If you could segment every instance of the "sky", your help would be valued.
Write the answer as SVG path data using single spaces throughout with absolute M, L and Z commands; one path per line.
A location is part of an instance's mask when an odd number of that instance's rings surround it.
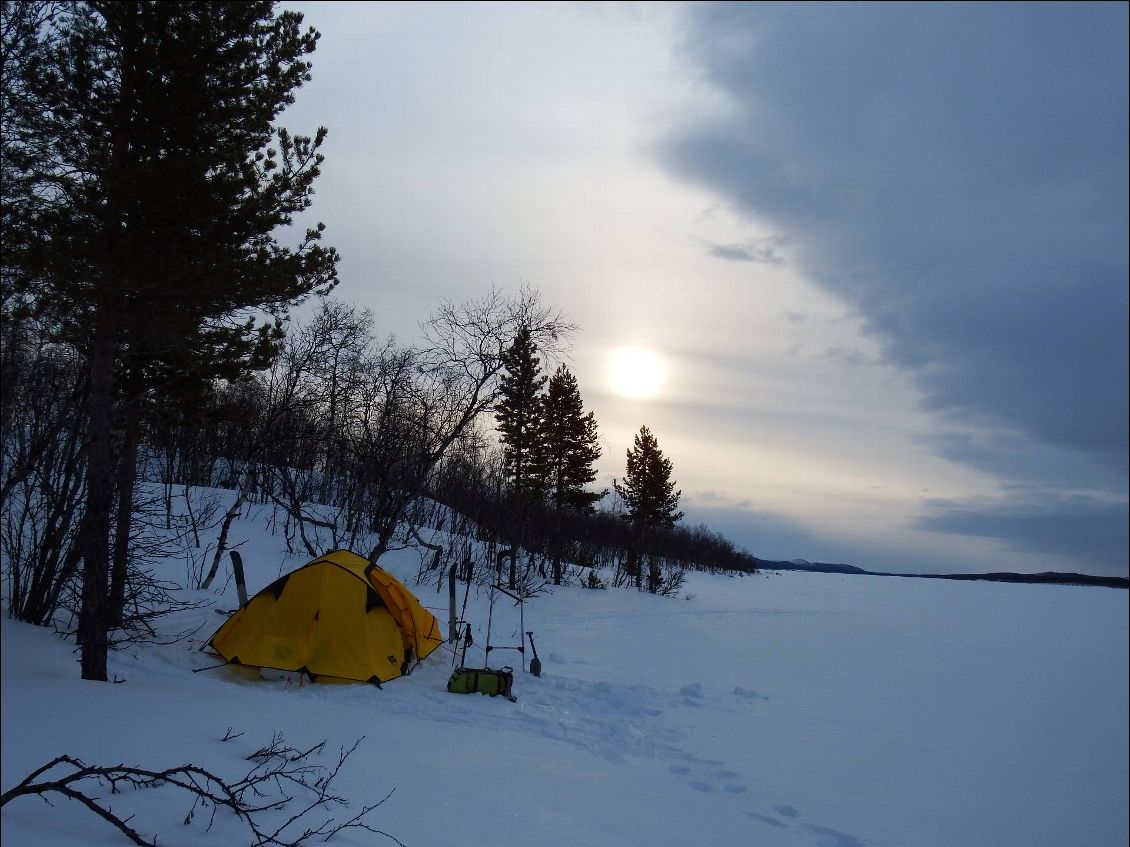
M 281 121 L 294 132 L 330 131 L 311 217 L 326 222 L 326 240 L 342 253 L 337 297 L 373 310 L 378 330 L 410 342 L 436 305 L 531 286 L 579 325 L 567 360 L 602 436 L 601 486 L 622 475 L 633 435 L 646 424 L 673 465 L 688 523 L 706 523 L 758 557 L 848 563 L 869 569 L 906 572 L 1059 571 L 1128 574 L 1128 7 L 1124 4 L 395 4 L 291 2 L 321 34 L 312 76 Z M 609 373 L 625 347 L 646 351 L 628 373 Z

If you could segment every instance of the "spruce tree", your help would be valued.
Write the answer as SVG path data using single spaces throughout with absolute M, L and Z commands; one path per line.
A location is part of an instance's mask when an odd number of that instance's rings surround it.
M 543 411 L 540 394 L 548 379 L 541 372 L 540 359 L 536 356 L 537 348 L 529 327 L 523 324 L 518 330 L 511 345 L 502 355 L 502 364 L 505 371 L 499 385 L 500 399 L 496 407 L 496 421 L 503 449 L 503 469 L 512 491 L 522 501 L 540 500 L 545 494 L 546 488 L 543 461 L 544 452 L 539 447 L 542 435 Z
M 596 479 L 597 472 L 594 464 L 601 454 L 595 418 L 592 412 L 585 413 L 576 377 L 562 364 L 550 380 L 543 401 L 543 426 L 541 444 L 549 500 L 555 514 L 552 573 L 554 584 L 561 584 L 560 524 L 562 512 L 568 510 L 585 513 L 591 512 L 605 492 L 589 492 L 586 487 Z
M 589 512 L 604 494 L 587 491 L 585 487 L 595 481 L 597 473 L 594 464 L 601 454 L 595 418 L 593 412 L 585 413 L 576 377 L 562 364 L 550 380 L 542 402 L 544 419 L 542 442 L 549 500 L 555 508 Z
M 673 470 L 671 461 L 664 456 L 648 427 L 643 426 L 635 437 L 633 447 L 627 451 L 626 473 L 622 481 L 614 479 L 614 488 L 624 502 L 627 509 L 626 519 L 633 525 L 633 542 L 629 569 L 635 578 L 637 587 L 642 587 L 642 564 L 640 558 L 647 529 L 672 526 L 684 516 L 677 508 L 682 491 L 675 491 L 675 482 L 670 478 Z M 653 562 L 649 576 L 649 590 L 658 589 L 658 572 Z
M 121 405 L 124 396 L 162 387 L 188 393 L 218 376 L 231 378 L 268 362 L 280 340 L 287 308 L 314 292 L 327 292 L 336 281 L 336 251 L 318 244 L 323 227 L 308 228 L 295 247 L 282 247 L 274 234 L 310 205 L 325 129 L 312 138 L 291 135 L 273 123 L 311 73 L 305 57 L 315 50 L 318 33 L 301 29 L 302 16 L 295 12 L 276 13 L 272 2 L 97 2 L 70 3 L 54 23 L 56 34 L 19 72 L 19 84 L 10 84 L 5 67 L 6 118 L 12 121 L 4 152 L 16 147 L 20 175 L 34 183 L 25 196 L 33 198 L 5 220 L 6 277 L 87 360 L 86 437 L 87 486 L 81 536 L 83 579 L 79 632 L 83 679 L 106 679 L 107 571 L 114 495 L 116 422 L 133 413 Z

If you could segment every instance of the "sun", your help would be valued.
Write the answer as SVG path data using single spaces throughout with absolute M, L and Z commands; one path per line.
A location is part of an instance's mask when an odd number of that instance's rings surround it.
M 666 368 L 662 359 L 654 352 L 646 348 L 637 346 L 629 346 L 615 349 L 610 353 L 608 369 L 609 384 L 614 392 L 622 396 L 634 399 L 646 399 L 656 396 L 662 388 L 666 374 Z

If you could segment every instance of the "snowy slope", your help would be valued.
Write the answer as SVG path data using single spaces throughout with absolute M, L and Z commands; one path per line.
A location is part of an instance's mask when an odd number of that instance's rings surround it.
M 92 763 L 166 767 L 192 761 L 234 777 L 247 771 L 242 757 L 280 731 L 298 747 L 326 739 L 332 749 L 366 736 L 342 775 L 340 789 L 359 803 L 394 792 L 372 821 L 407 845 L 824 845 L 828 847 L 1103 847 L 1127 843 L 1128 593 L 1109 589 L 907 580 L 801 573 L 769 573 L 744 578 L 691 574 L 685 599 L 564 587 L 528 602 L 525 628 L 534 630 L 544 676 L 516 675 L 517 701 L 446 693 L 452 655 L 439 650 L 411 676 L 376 688 L 247 680 L 226 669 L 191 672 L 212 662 L 196 649 L 224 618 L 205 608 L 165 622 L 166 632 L 198 629 L 190 640 L 134 647 L 111 656 L 111 671 L 123 684 L 83 683 L 72 648 L 48 630 L 2 621 L 3 789 L 64 751 Z M 75 803 L 18 799 L 4 807 L 1 833 L 5 847 L 126 844 L 121 835 Z M 198 818 L 185 827 L 186 801 L 162 789 L 115 796 L 114 809 L 136 811 L 135 825 L 168 846 L 246 844 L 241 831 L 221 815 L 209 832 Z M 251 592 L 301 563 L 257 520 L 243 520 L 232 533 L 244 553 Z M 508 600 L 495 605 L 493 642 L 517 644 L 519 618 Z M 469 615 L 483 644 L 488 595 L 471 591 Z M 408 578 L 419 560 L 407 550 L 389 557 L 388 569 Z M 229 583 L 223 593 L 185 592 L 233 609 L 236 589 Z M 354 830 L 329 842 L 348 845 L 392 843 Z M 440 610 L 447 600 L 431 586 L 417 589 L 424 604 Z M 170 561 L 168 575 L 184 579 L 184 564 Z M 519 665 L 519 654 L 500 652 L 498 661 Z M 229 726 L 246 735 L 221 743 Z

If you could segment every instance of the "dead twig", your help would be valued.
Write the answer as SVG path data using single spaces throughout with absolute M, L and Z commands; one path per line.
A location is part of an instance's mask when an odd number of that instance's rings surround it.
M 99 790 L 108 788 L 111 795 L 134 789 L 169 787 L 189 794 L 193 802 L 183 821 L 185 825 L 191 824 L 198 810 L 210 809 L 206 829 L 212 829 L 218 809 L 227 809 L 248 828 L 254 847 L 294 847 L 316 837 L 326 841 L 345 829 L 362 829 L 405 847 L 398 839 L 368 823 L 366 817 L 390 798 L 395 788 L 376 803 L 364 804 L 359 812 L 340 822 L 331 816 L 319 818 L 314 813 L 339 807 L 349 808 L 349 801 L 335 793 L 332 785 L 339 772 L 364 738 L 357 739 L 349 748 L 341 747 L 336 764 L 328 765 L 313 760 L 325 750 L 325 740 L 303 751 L 286 743 L 281 733 L 274 733 L 271 742 L 245 757 L 255 765 L 241 778 L 230 780 L 201 766 L 189 763 L 160 771 L 121 764 L 110 766 L 89 765 L 74 756 L 61 755 L 31 772 L 15 786 L 0 795 L 0 807 L 19 797 L 38 796 L 50 803 L 47 795 L 56 794 L 75 800 L 115 827 L 135 845 L 157 847 L 157 836 L 147 837 L 131 825 L 132 817 L 118 816 L 103 799 Z M 242 735 L 229 726 L 221 741 L 230 741 Z M 269 813 L 288 810 L 290 815 L 279 823 Z

